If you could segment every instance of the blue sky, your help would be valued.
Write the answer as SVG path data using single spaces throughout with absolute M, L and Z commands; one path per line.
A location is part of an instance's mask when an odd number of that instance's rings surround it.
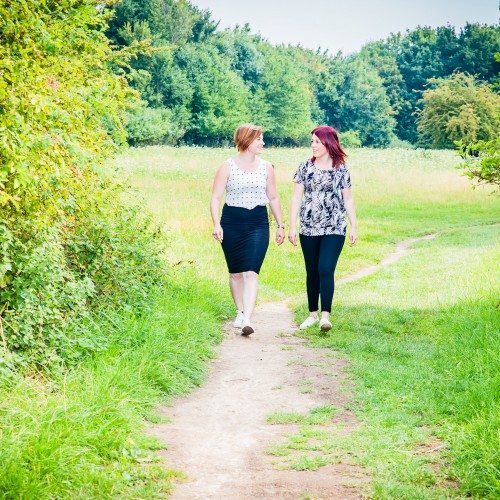
M 460 27 L 468 21 L 492 24 L 498 23 L 499 17 L 498 0 L 310 0 L 191 0 L 191 3 L 203 9 L 207 8 L 212 11 L 214 19 L 219 20 L 221 29 L 239 24 L 250 23 L 253 32 L 258 32 L 272 43 L 299 43 L 305 47 L 315 49 L 321 47 L 335 53 L 340 50 L 347 54 L 359 50 L 363 44 L 369 41 L 386 38 L 391 32 L 405 31 L 420 25 L 427 25 L 433 27 L 449 24 Z

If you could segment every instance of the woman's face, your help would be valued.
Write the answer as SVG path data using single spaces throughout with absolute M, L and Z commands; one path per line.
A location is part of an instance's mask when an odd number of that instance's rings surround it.
M 264 144 L 263 135 L 260 135 L 251 142 L 248 148 L 248 151 L 254 154 L 258 154 L 263 151 Z
M 328 152 L 326 148 L 321 142 L 319 138 L 314 134 L 313 133 L 311 141 L 311 145 L 314 158 L 320 158 L 325 155 L 329 153 Z

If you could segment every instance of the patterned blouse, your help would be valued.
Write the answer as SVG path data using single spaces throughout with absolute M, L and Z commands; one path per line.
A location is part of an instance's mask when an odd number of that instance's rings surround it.
M 341 190 L 352 186 L 349 172 L 345 164 L 337 168 L 325 170 L 320 169 L 309 159 L 300 164 L 294 177 L 293 182 L 304 185 L 304 195 L 300 210 L 300 234 L 307 236 L 317 236 L 337 234 L 342 235 L 346 234 L 345 208 Z

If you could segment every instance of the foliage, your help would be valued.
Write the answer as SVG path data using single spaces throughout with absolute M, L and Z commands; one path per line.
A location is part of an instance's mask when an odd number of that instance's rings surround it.
M 263 53 L 265 63 L 261 83 L 254 95 L 251 108 L 252 118 L 256 123 L 262 124 L 270 141 L 274 143 L 291 144 L 301 144 L 309 142 L 309 134 L 313 126 L 310 115 L 312 96 L 305 77 L 296 66 L 293 59 L 285 52 L 278 49 L 272 49 L 267 45 L 261 45 L 260 49 Z
M 346 60 L 341 57 L 337 57 L 329 62 L 326 69 L 319 74 L 317 81 L 317 97 L 320 108 L 324 111 L 326 122 L 341 130 L 358 130 L 363 145 L 384 146 L 389 143 L 393 135 L 394 121 L 392 110 L 380 77 L 360 60 Z
M 453 26 L 419 27 L 405 33 L 392 34 L 385 40 L 367 43 L 358 54 L 348 58 L 294 46 L 273 46 L 259 35 L 252 32 L 248 24 L 219 32 L 209 10 L 201 11 L 186 0 L 121 0 L 116 4 L 108 33 L 112 41 L 122 47 L 149 39 L 155 51 L 138 56 L 125 71 L 128 80 L 150 107 L 172 109 L 177 131 L 184 134 L 181 141 L 203 145 L 229 142 L 227 110 L 224 102 L 214 96 L 206 97 L 206 85 L 199 76 L 201 71 L 206 71 L 215 92 L 224 91 L 228 81 L 236 84 L 229 94 L 230 106 L 236 105 L 236 118 L 246 117 L 262 125 L 268 132 L 268 141 L 275 144 L 304 144 L 311 124 L 328 123 L 342 130 L 358 130 L 364 145 L 386 146 L 392 142 L 395 133 L 399 139 L 415 144 L 419 138 L 415 112 L 421 109 L 420 96 L 431 78 L 448 77 L 456 71 L 468 72 L 485 81 L 492 82 L 497 78 L 499 65 L 492 56 L 500 44 L 500 27 L 467 23 L 458 33 Z M 157 144 L 171 141 L 152 127 L 150 138 L 146 127 L 141 143 Z M 214 58 L 215 68 L 207 66 L 208 60 Z M 214 111 L 214 106 L 220 106 L 220 118 Z
M 465 169 L 465 175 L 471 179 L 480 183 L 485 183 L 494 185 L 498 189 L 500 186 L 500 137 L 497 137 L 490 141 L 481 141 L 472 144 L 466 145 L 461 141 L 455 141 L 459 154 L 466 161 L 459 167 Z
M 339 139 L 341 143 L 342 147 L 349 148 L 357 148 L 362 147 L 362 143 L 359 132 L 351 130 L 344 131 L 339 134 Z
M 171 491 L 173 478 L 183 474 L 165 468 L 153 455 L 159 443 L 143 433 L 144 420 L 160 419 L 153 411 L 159 402 L 185 392 L 202 381 L 206 368 L 206 360 L 212 356 L 214 346 L 220 339 L 220 320 L 229 313 L 229 298 L 224 288 L 202 279 L 191 270 L 184 267 L 170 278 L 169 287 L 149 290 L 149 314 L 145 316 L 132 309 L 127 315 L 120 311 L 112 311 L 93 328 L 108 342 L 100 352 L 62 374 L 57 374 L 50 381 L 27 377 L 17 377 L 9 384 L 0 384 L 0 427 L 2 431 L 0 442 L 0 490 L 3 498 L 129 498 L 161 498 Z M 203 324 L 203 328 L 192 328 L 193 315 Z
M 102 165 L 105 159 L 125 142 L 124 115 L 136 96 L 127 86 L 125 79 L 111 72 L 110 66 L 123 66 L 123 54 L 113 52 L 104 33 L 107 15 L 99 7 L 103 3 L 92 0 L 56 2 L 27 0 L 0 3 L 0 73 L 0 126 L 2 133 L 0 144 L 0 248 L 2 264 L 0 270 L 0 306 L 3 330 L 3 357 L 10 365 L 27 364 L 48 368 L 58 363 L 72 362 L 88 350 L 98 349 L 102 338 L 93 339 L 83 325 L 108 304 L 140 308 L 149 287 L 161 279 L 159 236 L 146 218 L 123 201 L 122 188 L 103 172 Z
M 250 29 L 248 25 L 243 28 L 236 27 L 233 31 L 226 31 L 219 33 L 214 38 L 213 43 L 219 52 L 228 58 L 231 62 L 231 69 L 237 72 L 241 77 L 251 92 L 253 93 L 258 89 L 262 82 L 266 60 L 262 50 L 259 50 L 259 42 L 258 38 L 250 33 Z
M 219 54 L 215 47 L 208 45 L 204 47 L 193 44 L 186 44 L 176 52 L 175 57 L 176 62 L 182 71 L 186 74 L 193 92 L 192 99 L 190 105 L 191 118 L 186 136 L 187 141 L 217 144 L 221 141 L 230 139 L 236 127 L 241 123 L 248 121 L 249 115 L 247 104 L 248 91 L 239 75 L 230 71 L 230 64 L 228 60 Z
M 377 70 L 383 81 L 397 120 L 396 132 L 399 138 L 414 143 L 418 140 L 415 111 L 420 109 L 419 100 L 420 94 L 425 88 L 430 78 L 442 78 L 450 76 L 456 71 L 468 73 L 483 81 L 492 82 L 496 80 L 500 67 L 499 62 L 494 60 L 494 54 L 500 45 L 500 27 L 467 23 L 458 33 L 453 26 L 443 26 L 433 29 L 429 27 L 419 27 L 404 34 L 392 34 L 386 40 L 367 44 L 360 52 L 359 56 Z
M 203 17 L 203 13 L 196 9 L 187 0 L 120 0 L 114 7 L 114 16 L 110 19 L 108 31 L 109 37 L 118 43 L 123 43 L 127 41 L 122 35 L 121 28 L 129 24 L 132 30 L 138 25 L 144 24 L 155 40 L 155 46 L 168 45 L 175 45 L 187 43 L 191 39 L 196 23 L 200 22 Z
M 449 148 L 453 146 L 454 141 L 462 140 L 466 145 L 480 140 L 490 140 L 498 136 L 500 132 L 500 96 L 494 93 L 488 85 L 476 83 L 472 76 L 460 73 L 456 73 L 447 79 L 432 79 L 428 82 L 435 87 L 426 90 L 423 94 L 421 101 L 422 108 L 418 117 L 418 129 L 421 135 L 423 143 L 435 148 Z
M 392 36 L 385 41 L 371 42 L 363 46 L 357 57 L 377 72 L 381 79 L 391 106 L 396 122 L 394 131 L 398 137 L 405 137 L 407 132 L 408 123 L 408 119 L 412 120 L 412 106 L 409 100 L 406 85 L 396 60 L 396 54 L 401 40 L 401 36 Z
M 133 146 L 141 146 L 160 143 L 173 145 L 177 144 L 178 140 L 184 135 L 184 131 L 175 120 L 174 112 L 170 109 L 166 108 L 152 108 L 144 106 L 132 111 L 128 117 L 126 126 L 129 143 Z

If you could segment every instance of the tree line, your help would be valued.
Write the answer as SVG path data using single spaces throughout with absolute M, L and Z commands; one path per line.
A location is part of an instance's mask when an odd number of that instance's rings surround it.
M 349 144 L 381 147 L 408 143 L 425 147 L 452 147 L 462 132 L 472 141 L 492 139 L 492 131 L 498 132 L 498 96 L 493 86 L 497 82 L 500 65 L 494 54 L 500 51 L 500 27 L 468 23 L 457 31 L 452 25 L 435 28 L 420 27 L 402 34 L 391 34 L 387 39 L 366 44 L 358 53 L 347 55 L 310 50 L 299 46 L 272 45 L 246 25 L 220 31 L 210 11 L 200 9 L 186 0 L 123 0 L 110 7 L 108 37 L 117 47 L 124 48 L 147 43 L 149 48 L 134 58 L 127 67 L 119 69 L 141 96 L 141 104 L 131 112 L 127 126 L 130 144 L 192 144 L 217 145 L 226 142 L 238 123 L 252 121 L 263 125 L 268 142 L 284 145 L 305 144 L 313 124 L 329 123 L 344 133 Z M 453 116 L 455 124 L 435 124 L 424 112 L 431 107 L 439 115 L 441 103 L 428 97 L 431 91 L 450 107 L 448 96 L 455 95 L 460 94 L 458 110 Z M 482 128 L 476 125 L 486 119 L 487 125 Z

